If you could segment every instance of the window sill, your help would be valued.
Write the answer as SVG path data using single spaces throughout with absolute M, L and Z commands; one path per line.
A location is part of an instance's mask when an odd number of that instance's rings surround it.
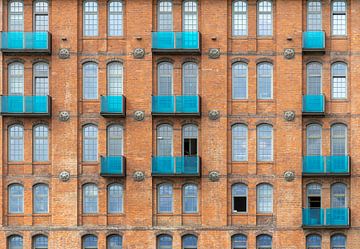
M 256 216 L 267 217 L 271 217 L 269 216 L 273 217 L 275 215 L 272 213 L 257 213 Z
M 347 35 L 341 36 L 337 36 L 333 35 L 329 37 L 333 40 L 348 40 L 348 39 Z
M 201 216 L 200 213 L 196 212 L 198 213 L 183 213 L 181 214 L 185 217 L 197 217 Z
M 83 166 L 88 166 L 86 165 L 90 166 L 97 165 L 99 164 L 99 161 L 95 161 L 87 162 L 89 161 L 85 161 L 81 162 L 82 167 Z
M 256 164 L 273 164 L 276 162 L 272 161 L 257 161 Z
M 351 102 L 347 99 L 331 99 L 329 100 L 330 104 L 332 102 L 346 102 L 344 103 Z
M 110 217 L 125 217 L 125 213 L 107 213 L 107 216 Z
M 231 215 L 234 216 L 247 216 L 250 215 L 246 212 L 232 212 Z
M 98 99 L 82 99 L 81 97 L 80 102 L 93 103 L 98 103 L 101 101 Z
M 258 40 L 274 40 L 274 37 L 272 36 L 261 36 L 257 35 L 256 38 Z
M 49 217 L 52 216 L 48 213 L 37 213 L 35 214 L 34 212 L 33 217 Z

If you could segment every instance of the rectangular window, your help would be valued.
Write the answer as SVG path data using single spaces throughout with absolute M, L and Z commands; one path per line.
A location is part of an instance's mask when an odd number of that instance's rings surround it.
M 123 34 L 123 6 L 121 1 L 117 1 L 111 0 L 113 1 L 109 1 L 109 21 L 108 19 L 109 36 L 122 36 Z
M 35 31 L 48 31 L 48 2 L 46 1 L 36 1 L 35 4 Z
M 258 35 L 261 36 L 272 36 L 273 29 L 272 18 L 272 1 L 263 0 L 259 2 L 258 3 Z
M 346 7 L 347 9 L 346 2 L 343 0 L 339 0 L 341 1 L 333 1 L 332 4 L 332 35 L 337 36 L 344 36 L 347 34 L 347 30 L 346 25 L 347 25 L 346 14 Z
M 232 28 L 233 36 L 246 36 L 248 32 L 248 27 L 247 29 L 248 23 L 247 22 L 248 17 L 247 16 L 247 2 L 244 0 L 240 0 L 242 1 L 235 1 L 234 0 L 233 5 Z
M 83 23 L 84 21 L 83 28 L 84 36 L 97 36 L 98 34 L 98 5 L 96 1 L 87 1 L 85 2 L 84 3 L 84 10 Z
M 309 0 L 307 4 L 307 30 L 310 31 L 321 31 L 322 29 L 322 10 L 321 1 L 319 0 Z
M 240 196 L 242 197 L 234 197 L 233 204 L 233 211 L 236 212 L 247 212 L 247 198 L 244 196 Z

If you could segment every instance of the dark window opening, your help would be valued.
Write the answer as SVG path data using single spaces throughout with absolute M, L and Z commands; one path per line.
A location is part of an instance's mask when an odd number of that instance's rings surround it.
M 195 138 L 185 138 L 184 141 L 184 156 L 197 156 L 197 139 Z
M 311 208 L 321 208 L 321 197 L 308 197 L 308 207 Z
M 245 197 L 234 197 L 233 200 L 233 211 L 236 212 L 246 212 L 247 210 L 247 198 Z

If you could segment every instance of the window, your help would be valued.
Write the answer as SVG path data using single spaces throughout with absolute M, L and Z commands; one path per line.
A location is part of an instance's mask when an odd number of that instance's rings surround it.
M 271 125 L 264 124 L 257 126 L 257 145 L 258 161 L 272 161 L 273 159 L 273 129 Z
M 256 239 L 257 249 L 271 249 L 272 247 L 272 237 L 268 235 L 258 235 Z
M 97 36 L 98 34 L 98 5 L 97 1 L 91 0 L 85 0 L 83 8 L 84 8 L 83 25 L 83 35 L 86 36 Z
M 321 185 L 316 183 L 312 183 L 308 185 L 307 186 L 307 206 L 308 208 L 317 209 L 321 208 Z M 314 212 L 311 213 L 316 217 L 319 217 L 320 213 Z
M 97 99 L 98 97 L 98 66 L 97 64 L 92 62 L 88 62 L 83 65 L 83 98 L 86 99 Z
M 98 247 L 97 248 L 98 241 L 97 237 L 93 235 L 85 235 L 83 238 L 83 244 L 82 248 L 85 249 L 97 249 Z
M 331 155 L 338 156 L 342 156 L 347 155 L 347 129 L 346 125 L 342 124 L 335 124 L 331 126 Z
M 272 87 L 273 81 L 272 77 L 273 75 L 273 68 L 272 64 L 265 62 L 257 64 L 257 86 L 258 90 L 257 95 L 258 99 L 272 99 L 273 97 L 273 91 Z
M 158 95 L 172 95 L 173 87 L 173 66 L 171 63 L 165 62 L 163 62 L 158 64 Z
M 173 133 L 173 129 L 170 125 L 166 124 L 162 124 L 157 127 L 157 155 L 160 156 L 171 156 L 172 154 Z
M 171 184 L 160 184 L 158 187 L 158 212 L 161 213 L 171 213 L 173 210 L 173 188 Z
M 18 184 L 13 184 L 11 185 L 10 185 L 8 190 L 9 198 L 9 213 L 13 213 L 11 214 L 18 213 L 23 213 L 24 211 L 24 189 L 22 185 Z
M 162 32 L 171 31 L 173 30 L 173 26 L 172 7 L 172 1 L 168 0 L 159 0 L 158 5 L 158 31 Z
M 307 155 L 312 156 L 318 156 L 322 154 L 322 128 L 320 125 L 316 124 L 311 124 L 309 125 L 308 125 L 306 130 L 307 148 Z
M 8 147 L 9 151 L 9 161 L 23 161 L 24 157 L 24 129 L 22 125 L 16 124 L 9 127 L 9 143 Z
M 9 249 L 23 249 L 23 238 L 21 236 L 17 235 L 13 235 L 9 237 L 8 238 L 8 245 Z
M 8 81 L 9 95 L 23 95 L 24 93 L 24 65 L 21 63 L 15 62 L 8 65 Z
M 331 208 L 345 208 L 347 207 L 346 200 L 346 185 L 342 183 L 336 183 L 331 186 Z
M 182 81 L 183 87 L 183 95 L 197 95 L 198 93 L 198 67 L 196 63 L 192 62 L 187 62 L 183 64 L 183 83 Z
M 49 95 L 49 69 L 48 64 L 42 62 L 34 64 L 34 88 L 35 95 L 39 95 L 41 96 L 45 95 Z
M 242 184 L 236 184 L 232 186 L 232 212 L 235 213 L 246 213 L 247 211 L 247 201 L 248 189 L 246 185 Z
M 258 35 L 261 36 L 272 36 L 272 32 L 273 27 L 272 20 L 272 1 L 262 0 L 258 2 Z
M 331 70 L 332 68 L 332 98 L 335 99 L 346 99 L 347 97 L 347 65 L 341 62 L 337 62 L 332 65 Z
M 83 127 L 83 161 L 97 161 L 98 159 L 98 128 L 94 125 L 87 125 Z
M 346 239 L 345 235 L 341 234 L 336 234 L 331 237 L 331 249 L 346 249 Z
M 248 159 L 248 129 L 246 125 L 241 124 L 237 124 L 233 126 L 232 127 L 232 160 L 235 161 L 247 161 Z
M 48 7 L 48 2 L 45 0 L 36 0 L 34 4 L 34 15 L 35 31 L 48 31 Z
M 8 31 L 23 31 L 24 29 L 24 5 L 23 1 L 13 0 L 11 1 L 9 1 L 9 20 L 8 18 L 9 23 L 8 27 Z
M 123 94 L 123 67 L 122 63 L 118 62 L 112 62 L 107 65 L 107 76 L 108 90 L 107 88 L 108 95 L 113 95 L 118 96 Z
M 257 212 L 260 213 L 272 213 L 273 211 L 273 187 L 269 184 L 259 184 L 257 187 Z
M 310 31 L 321 31 L 322 29 L 322 7 L 321 0 L 309 0 L 307 3 L 307 30 Z
M 196 32 L 198 29 L 198 20 L 197 5 L 197 1 L 190 0 L 187 0 L 183 1 L 183 31 L 186 32 Z
M 122 213 L 123 211 L 123 188 L 121 184 L 117 184 L 115 183 L 108 186 L 108 212 L 111 213 Z
M 347 10 L 347 5 L 345 0 L 335 0 L 337 1 L 332 1 L 332 35 L 339 36 L 343 36 L 347 34 L 347 17 L 346 8 Z
M 107 249 L 122 249 L 122 237 L 118 235 L 111 235 L 107 237 Z
M 169 235 L 159 235 L 157 239 L 157 249 L 172 249 L 172 237 Z
M 316 62 L 312 62 L 308 64 L 307 65 L 307 94 L 310 95 L 320 95 L 322 92 L 322 64 Z
M 108 32 L 109 36 L 122 36 L 123 34 L 123 5 L 122 1 L 112 0 L 110 0 L 108 4 L 108 9 L 109 13 L 108 20 Z
M 321 249 L 321 237 L 318 235 L 309 235 L 308 237 L 307 235 L 306 242 L 306 248 L 309 249 Z
M 197 246 L 197 242 L 198 240 L 196 236 L 194 235 L 185 235 L 184 237 L 183 235 L 182 242 L 182 249 L 195 249 L 199 248 Z
M 83 187 L 83 213 L 97 213 L 98 211 L 98 187 L 94 184 L 85 184 Z
M 247 11 L 247 1 L 243 0 L 235 0 L 237 1 L 233 1 L 232 12 L 233 10 L 232 17 L 232 30 L 233 36 L 246 36 L 248 32 L 248 20 Z
M 45 184 L 38 184 L 34 186 L 33 191 L 33 201 L 34 213 L 38 214 L 42 213 L 48 213 L 49 211 L 48 203 L 49 193 L 49 189 L 47 185 Z
M 123 129 L 121 125 L 117 125 L 116 124 L 108 126 L 107 131 L 107 135 L 108 145 L 107 152 L 108 156 L 121 156 L 123 153 Z
M 36 249 L 48 249 L 48 237 L 44 235 L 38 235 L 34 237 L 33 242 L 33 248 Z
M 198 127 L 195 125 L 190 124 L 188 125 L 183 126 L 183 155 L 186 156 L 197 156 L 198 138 Z
M 247 238 L 246 236 L 241 234 L 237 234 L 237 235 L 232 236 L 232 249 L 247 249 Z
M 184 213 L 197 213 L 198 211 L 198 189 L 197 185 L 193 184 L 186 184 L 183 188 L 183 209 Z
M 248 95 L 247 84 L 248 72 L 248 68 L 247 64 L 243 63 L 234 63 L 232 66 L 232 98 L 235 99 L 247 99 Z
M 34 161 L 37 162 L 44 162 L 48 161 L 48 143 L 49 145 L 48 138 L 48 129 L 47 125 L 37 125 L 34 127 L 33 136 L 33 142 L 34 152 L 33 150 L 34 156 Z

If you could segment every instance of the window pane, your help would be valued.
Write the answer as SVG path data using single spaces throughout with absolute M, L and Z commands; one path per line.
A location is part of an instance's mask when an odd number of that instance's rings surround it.
M 314 184 L 309 184 L 307 187 L 307 196 L 321 196 L 321 186 L 320 184 L 312 183 Z
M 173 65 L 170 63 L 165 62 L 163 63 L 158 64 L 158 95 L 172 95 L 173 75 Z
M 83 188 L 83 212 L 86 213 L 97 213 L 98 211 L 98 189 L 96 185 L 92 184 L 86 184 Z
M 24 5 L 23 1 L 10 1 L 9 4 L 9 25 L 8 30 L 11 31 L 23 31 L 24 29 Z
M 268 63 L 259 63 L 257 67 L 257 86 L 258 90 L 257 97 L 260 99 L 272 99 L 272 86 L 273 80 L 272 78 L 273 72 L 272 64 Z
M 168 235 L 160 235 L 158 238 L 158 249 L 172 249 L 172 237 Z
M 347 154 L 347 128 L 345 125 L 341 124 L 336 124 L 331 127 L 331 154 L 337 156 L 343 156 Z
M 86 249 L 95 249 L 99 248 L 97 246 L 97 237 L 92 235 L 88 235 L 84 237 L 83 242 L 83 248 Z
M 246 185 L 242 184 L 236 184 L 232 186 L 232 208 L 233 212 L 247 212 L 247 200 L 248 190 Z
M 339 0 L 341 1 L 333 1 L 332 4 L 332 34 L 335 35 L 346 35 L 347 31 L 346 26 L 347 21 L 346 18 L 346 2 L 343 0 Z
M 321 31 L 322 29 L 322 10 L 321 1 L 319 0 L 312 0 L 307 2 L 307 30 L 310 31 Z
M 8 239 L 9 249 L 23 249 L 23 238 L 21 236 L 13 235 L 15 236 L 10 236 Z
M 186 0 L 183 4 L 183 31 L 188 32 L 194 32 L 198 30 L 198 18 L 197 7 L 197 3 L 196 1 Z
M 8 145 L 9 151 L 9 161 L 23 161 L 24 155 L 24 128 L 20 125 L 14 125 L 9 128 L 9 147 Z
M 112 235 L 107 238 L 107 249 L 122 249 L 122 237 L 118 235 Z
M 113 62 L 109 64 L 108 63 L 107 69 L 108 91 L 108 95 L 122 95 L 123 93 L 123 66 L 121 63 L 117 62 Z
M 334 208 L 344 208 L 347 206 L 346 203 L 346 185 L 341 183 L 336 183 L 331 186 L 331 207 Z
M 246 249 L 247 247 L 247 237 L 244 235 L 234 235 L 232 238 L 232 249 Z
M 108 212 L 111 213 L 122 213 L 123 211 L 123 189 L 122 185 L 118 184 L 111 184 L 108 188 Z
M 48 2 L 43 0 L 40 0 L 35 2 L 35 31 L 48 31 Z
M 344 63 L 334 63 L 332 66 L 332 98 L 337 99 L 346 99 L 347 97 L 347 65 Z
M 172 21 L 173 23 L 172 12 L 172 2 L 170 1 L 164 0 L 160 0 L 158 4 L 158 31 L 172 31 L 173 27 L 171 26 L 173 26 Z
M 48 161 L 48 127 L 45 125 L 39 125 L 34 128 L 34 142 L 33 140 L 34 146 L 34 161 L 38 162 L 41 161 L 41 162 Z
M 34 65 L 34 73 L 35 91 L 35 95 L 49 95 L 49 82 L 48 73 L 49 75 L 48 68 L 48 64 L 44 63 L 38 63 Z
M 18 184 L 14 184 L 9 186 L 9 213 L 23 213 L 24 211 L 24 187 Z
M 247 68 L 247 64 L 241 63 L 237 63 L 232 65 L 232 85 L 233 99 L 247 99 L 247 91 L 248 93 L 247 86 L 247 75 L 248 73 Z
M 83 161 L 97 161 L 98 159 L 98 130 L 96 126 L 92 125 L 88 125 L 83 128 Z
M 48 213 L 48 200 L 49 190 L 47 185 L 43 184 L 39 184 L 34 187 L 34 195 L 33 199 L 34 203 L 34 213 Z
M 83 98 L 86 99 L 97 99 L 98 97 L 98 67 L 96 63 L 85 63 L 83 67 Z
M 248 26 L 247 19 L 247 2 L 242 0 L 240 1 L 234 1 L 233 4 L 233 21 L 232 19 L 233 36 L 246 36 L 247 34 L 247 24 Z
M 260 213 L 272 213 L 273 209 L 273 189 L 271 185 L 267 184 L 262 184 L 257 186 L 257 212 Z
M 198 67 L 196 63 L 189 62 L 184 64 L 183 65 L 183 95 L 197 95 L 198 89 L 197 91 L 198 85 Z
M 272 161 L 273 159 L 273 134 L 273 130 L 271 125 L 259 125 L 257 129 L 257 137 L 258 135 L 257 145 L 258 161 Z
M 34 249 L 47 249 L 48 247 L 48 239 L 47 237 L 42 235 L 39 235 L 34 238 Z
M 307 244 L 307 249 L 321 249 L 321 237 L 317 235 L 310 235 L 307 237 L 306 246 Z
M 158 187 L 158 209 L 159 213 L 171 213 L 173 208 L 173 190 L 172 185 L 168 184 L 163 184 Z
M 268 235 L 261 235 L 257 237 L 257 249 L 271 249 L 272 247 L 272 237 Z
M 306 132 L 307 132 L 306 136 L 307 140 L 307 155 L 321 155 L 322 147 L 322 137 L 321 132 L 322 134 L 322 129 L 320 125 L 312 124 L 310 125 L 308 125 L 307 128 Z
M 172 145 L 173 135 L 173 131 L 172 126 L 164 124 L 166 125 L 162 125 L 158 126 L 157 131 L 157 155 L 160 156 L 171 156 L 172 154 Z
M 84 36 L 97 36 L 98 34 L 98 5 L 96 1 L 91 1 L 89 0 L 84 2 L 84 7 L 83 28 Z
M 196 185 L 192 184 L 187 184 L 189 185 L 185 185 L 183 189 L 183 208 L 185 213 L 197 213 L 198 211 L 198 188 Z
M 307 94 L 310 95 L 320 95 L 322 92 L 322 66 L 320 63 L 316 63 L 312 62 L 314 63 L 309 63 L 307 66 Z
M 243 125 L 234 125 L 232 128 L 232 160 L 235 161 L 247 161 L 248 153 L 248 131 L 247 126 Z
M 190 125 L 185 125 L 183 128 L 183 155 L 186 156 L 197 156 L 198 136 L 198 127 L 195 125 Z
M 121 125 L 110 125 L 108 128 L 108 155 L 111 156 L 121 156 L 123 153 L 122 145 L 123 143 L 123 130 Z
M 331 238 L 331 249 L 346 249 L 346 238 L 345 236 L 341 234 L 336 234 L 338 235 L 333 235 Z
M 270 1 L 262 1 L 258 2 L 258 35 L 261 36 L 271 36 L 272 34 L 272 2 Z
M 109 22 L 108 26 L 109 30 L 109 36 L 122 36 L 123 34 L 123 5 L 121 1 L 117 1 L 113 0 L 109 2 L 109 17 L 108 22 Z
M 24 93 L 24 68 L 23 64 L 19 63 L 10 63 L 9 66 L 8 71 L 9 69 L 8 75 L 9 95 L 23 95 Z
M 183 249 L 197 249 L 197 237 L 193 235 L 185 235 L 183 238 Z

